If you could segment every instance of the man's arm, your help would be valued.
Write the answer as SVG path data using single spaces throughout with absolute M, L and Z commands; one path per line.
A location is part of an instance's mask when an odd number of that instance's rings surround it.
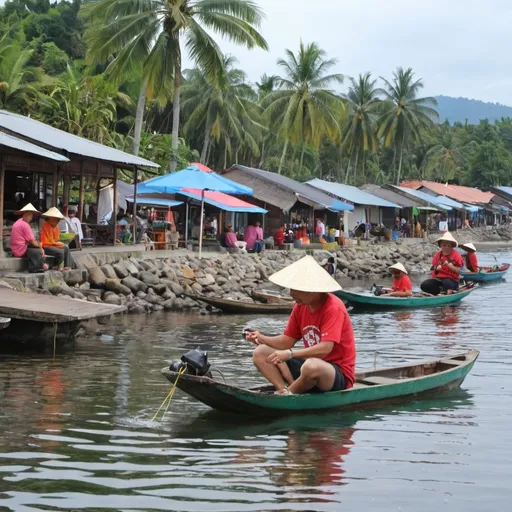
M 301 349 L 293 350 L 293 357 L 301 359 L 316 358 L 322 359 L 332 351 L 334 346 L 334 342 L 327 342 L 322 342 L 310 347 Z M 292 353 L 289 348 L 285 350 L 277 350 L 268 357 L 269 363 L 278 364 L 287 361 L 292 358 Z
M 292 348 L 295 344 L 297 340 L 289 336 L 283 334 L 281 335 L 272 337 L 263 335 L 258 331 L 251 331 L 247 333 L 247 340 L 252 342 L 258 345 L 266 345 L 271 347 L 277 350 L 283 350 Z
M 409 291 L 394 291 L 390 293 L 386 294 L 389 296 L 394 297 L 407 297 L 412 296 L 412 290 L 407 290 Z

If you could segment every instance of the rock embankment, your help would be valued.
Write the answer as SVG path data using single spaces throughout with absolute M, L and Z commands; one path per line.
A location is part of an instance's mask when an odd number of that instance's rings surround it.
M 473 243 L 484 242 L 500 242 L 504 243 L 512 241 L 512 225 L 508 224 L 507 225 L 479 227 L 477 228 L 467 228 L 456 230 L 453 234 L 459 244 L 471 242 Z M 438 232 L 437 234 L 429 235 L 429 241 L 434 242 L 440 236 Z
M 199 259 L 193 254 L 161 259 L 122 259 L 114 263 L 91 267 L 86 270 L 79 270 L 61 273 L 52 273 L 36 291 L 42 294 L 52 294 L 99 303 L 125 305 L 130 313 L 144 313 L 163 310 L 179 311 L 190 310 L 206 312 L 205 304 L 194 298 L 202 295 L 251 301 L 251 292 L 256 288 L 271 288 L 268 276 L 304 256 L 303 251 L 267 251 L 261 255 L 239 254 L 223 254 L 215 257 Z M 426 272 L 430 266 L 431 257 L 436 247 L 430 244 L 403 245 L 391 243 L 340 249 L 336 254 L 318 251 L 313 255 L 318 261 L 334 255 L 337 263 L 336 279 L 340 280 L 348 278 L 356 279 L 374 276 L 389 276 L 387 268 L 398 260 L 405 264 L 411 274 Z

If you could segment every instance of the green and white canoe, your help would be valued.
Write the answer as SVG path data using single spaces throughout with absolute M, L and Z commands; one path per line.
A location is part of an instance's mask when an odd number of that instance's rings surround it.
M 419 294 L 408 297 L 391 297 L 384 295 L 376 296 L 368 292 L 364 293 L 352 292 L 345 290 L 334 292 L 334 294 L 345 302 L 359 308 L 374 309 L 406 309 L 441 306 L 459 303 L 463 299 L 469 295 L 474 290 L 476 286 L 469 283 L 466 287 L 460 288 L 458 292 L 448 295 L 427 296 Z
M 252 416 L 284 416 L 296 413 L 359 409 L 378 405 L 387 402 L 398 402 L 410 400 L 414 397 L 425 395 L 459 387 L 472 368 L 479 354 L 475 349 L 462 354 L 431 361 L 356 373 L 356 383 L 352 389 L 318 394 L 284 395 L 275 395 L 273 387 L 268 385 L 247 389 L 231 385 L 206 377 L 201 377 L 184 374 L 180 375 L 167 369 L 162 370 L 163 375 L 173 384 L 186 393 L 214 409 Z

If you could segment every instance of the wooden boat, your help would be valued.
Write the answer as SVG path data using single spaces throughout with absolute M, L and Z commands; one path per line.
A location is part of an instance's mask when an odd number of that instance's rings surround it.
M 460 278 L 469 281 L 482 282 L 486 282 L 498 280 L 503 278 L 507 272 L 510 267 L 510 264 L 503 264 L 497 267 L 480 267 L 478 272 L 461 271 Z
M 253 416 L 289 415 L 295 413 L 358 409 L 377 405 L 386 402 L 406 401 L 418 396 L 459 387 L 472 368 L 479 354 L 475 349 L 462 354 L 426 362 L 356 373 L 356 383 L 352 389 L 318 394 L 284 395 L 275 395 L 273 387 L 268 385 L 246 389 L 223 383 L 207 377 L 201 377 L 184 374 L 178 378 L 178 374 L 167 369 L 161 370 L 164 376 L 181 390 L 214 409 Z
M 278 291 L 270 290 L 258 290 L 254 289 L 251 293 L 252 298 L 259 301 L 263 303 L 284 304 L 294 303 L 294 299 L 290 296 L 284 295 Z
M 335 292 L 335 295 L 344 301 L 357 307 L 370 309 L 374 308 L 405 309 L 415 308 L 432 307 L 456 304 L 469 295 L 474 289 L 477 286 L 472 283 L 460 288 L 458 292 L 448 295 L 427 296 L 420 294 L 414 295 L 410 297 L 390 297 L 385 295 L 377 296 L 367 293 L 352 292 L 344 290 Z
M 214 298 L 203 296 L 194 296 L 193 298 L 209 304 L 227 314 L 279 314 L 290 313 L 295 305 L 294 301 L 283 303 L 271 303 L 267 304 L 259 303 L 247 302 L 231 299 L 226 299 Z

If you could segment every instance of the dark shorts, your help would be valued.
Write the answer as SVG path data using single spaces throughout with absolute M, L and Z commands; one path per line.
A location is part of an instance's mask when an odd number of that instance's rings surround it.
M 344 375 L 340 368 L 336 365 L 330 362 L 326 362 L 334 368 L 335 372 L 335 377 L 334 381 L 333 386 L 330 391 L 338 391 L 346 389 L 346 380 Z M 301 368 L 305 361 L 305 359 L 293 358 L 285 362 L 287 365 L 294 379 L 295 380 L 299 378 L 301 373 Z M 316 387 L 315 387 L 307 392 L 314 393 L 322 393 L 326 391 L 324 391 Z

